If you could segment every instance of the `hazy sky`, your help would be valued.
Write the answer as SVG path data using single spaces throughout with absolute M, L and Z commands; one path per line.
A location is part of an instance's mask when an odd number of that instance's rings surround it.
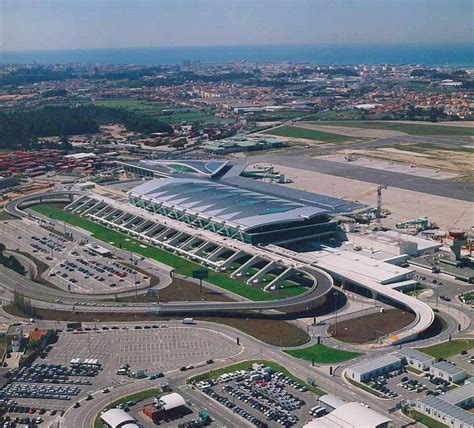
M 360 43 L 430 43 L 473 42 L 473 10 L 474 0 L 0 0 L 0 50 L 59 49 L 223 45 Z

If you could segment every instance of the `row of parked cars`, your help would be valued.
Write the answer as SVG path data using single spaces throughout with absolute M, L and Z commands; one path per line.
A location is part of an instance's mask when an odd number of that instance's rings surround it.
M 0 398 L 0 412 L 4 414 L 5 412 L 13 413 L 30 414 L 34 414 L 38 413 L 39 415 L 43 415 L 47 413 L 47 410 L 43 408 L 37 409 L 35 407 L 25 406 L 21 406 L 14 400 L 10 398 Z M 49 415 L 53 416 L 57 414 L 57 410 L 54 409 L 49 411 Z
M 35 236 L 30 237 L 39 243 L 44 246 L 45 246 L 51 250 L 58 252 L 63 252 L 66 248 L 64 245 L 59 242 L 64 240 L 64 238 L 62 238 L 54 234 L 50 233 L 49 236 L 51 237 L 46 237 L 39 238 Z M 34 243 L 33 248 L 37 248 L 39 247 L 35 244 Z M 56 239 L 54 241 L 50 238 L 53 237 Z M 47 251 L 45 252 L 49 252 L 51 251 Z
M 68 367 L 57 364 L 34 364 L 29 367 L 26 366 L 10 370 L 10 377 L 13 377 L 16 381 L 20 377 L 28 376 L 32 378 L 42 378 L 59 379 L 72 376 L 77 377 L 96 377 L 101 367 L 91 365 L 79 364 Z M 80 384 L 88 385 L 89 383 L 85 381 Z
M 408 390 L 408 391 L 415 392 L 419 393 L 427 389 L 426 385 L 423 384 L 419 381 L 415 379 L 410 379 L 407 377 L 403 377 L 401 380 L 400 387 L 401 387 Z
M 15 428 L 19 426 L 24 427 L 32 428 L 36 427 L 41 424 L 43 420 L 41 416 L 36 417 L 20 417 L 18 416 L 13 418 L 8 415 L 3 415 L 5 416 L 0 416 L 0 426 L 4 428 Z
M 237 389 L 236 389 L 229 385 L 223 387 L 223 391 L 245 403 L 252 408 L 264 414 L 269 419 L 277 422 L 285 426 L 290 426 L 296 423 L 299 419 L 294 415 L 290 414 L 288 408 L 283 408 L 287 406 L 278 405 L 275 407 L 272 406 L 272 401 L 261 394 L 257 393 L 251 393 Z
M 97 273 L 108 273 L 109 276 L 114 275 L 123 278 L 127 276 L 127 270 L 131 272 L 132 270 L 129 268 L 124 267 L 120 267 L 120 270 L 119 270 L 95 260 L 85 260 L 81 258 L 77 260 L 78 262 L 90 269 L 94 269 Z
M 76 367 L 67 367 L 59 365 L 45 364 L 35 364 L 29 367 L 24 366 L 12 375 L 13 380 L 20 382 L 37 383 L 55 383 L 62 384 L 85 385 L 91 385 L 90 381 L 86 379 L 78 379 L 79 376 L 89 377 L 93 377 L 97 375 L 98 372 L 97 368 L 80 366 Z M 71 379 L 71 377 L 76 377 L 75 379 Z
M 231 401 L 225 397 L 218 394 L 211 388 L 206 388 L 202 390 L 205 394 L 232 410 L 232 411 L 248 421 L 255 426 L 259 428 L 267 428 L 268 424 L 254 416 L 250 413 L 241 407 L 236 405 Z
M 0 397 L 36 398 L 66 400 L 70 400 L 72 396 L 77 396 L 81 391 L 79 387 L 75 386 L 49 385 L 37 385 L 14 383 L 6 386 L 0 391 Z
M 222 391 L 230 396 L 239 400 L 247 406 L 261 413 L 268 419 L 274 421 L 283 426 L 288 427 L 295 425 L 299 419 L 293 412 L 305 405 L 305 401 L 287 391 L 286 387 L 290 387 L 300 392 L 304 392 L 308 391 L 307 386 L 301 384 L 283 373 L 279 372 L 275 373 L 270 367 L 265 367 L 255 363 L 251 370 L 239 370 L 232 372 L 223 373 L 216 379 L 197 383 L 196 386 L 204 391 L 215 391 L 214 387 L 218 388 L 218 385 L 224 383 L 232 383 L 227 385 L 223 386 Z

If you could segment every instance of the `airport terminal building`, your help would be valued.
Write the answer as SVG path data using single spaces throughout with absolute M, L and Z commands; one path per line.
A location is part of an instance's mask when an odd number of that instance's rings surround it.
M 186 223 L 190 225 L 251 244 L 260 244 L 292 242 L 308 238 L 326 241 L 335 236 L 338 230 L 338 222 L 330 215 L 338 213 L 338 207 L 343 206 L 347 211 L 361 206 L 339 199 L 255 180 L 241 175 L 242 165 L 229 163 L 229 161 L 166 161 L 143 161 L 135 170 L 155 171 L 154 179 L 145 182 L 129 192 L 129 201 L 136 206 Z
M 147 182 L 129 192 L 129 200 L 134 205 L 188 224 L 251 244 L 266 243 L 312 237 L 323 238 L 332 236 L 337 231 L 337 222 L 329 218 L 327 210 L 281 198 L 267 195 L 217 182 L 184 178 L 166 178 Z

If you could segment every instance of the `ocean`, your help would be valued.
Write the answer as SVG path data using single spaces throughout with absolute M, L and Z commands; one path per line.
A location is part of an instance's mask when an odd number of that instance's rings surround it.
M 272 46 L 225 46 L 191 47 L 137 48 L 109 49 L 55 50 L 21 51 L 0 51 L 0 63 L 28 63 L 51 64 L 77 63 L 98 64 L 176 65 L 188 60 L 211 64 L 220 64 L 238 61 L 255 62 L 284 62 L 322 64 L 419 64 L 429 66 L 440 66 L 469 67 L 474 66 L 474 44 L 434 45 L 356 45 L 350 46 L 332 45 Z

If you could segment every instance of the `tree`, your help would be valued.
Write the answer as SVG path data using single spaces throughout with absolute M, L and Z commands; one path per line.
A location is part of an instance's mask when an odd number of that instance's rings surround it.
M 29 316 L 33 317 L 37 317 L 37 314 L 35 310 L 31 305 L 31 301 L 24 296 L 20 293 L 15 291 L 14 293 L 13 300 L 13 305 L 21 311 Z
M 416 116 L 416 110 L 414 106 L 412 105 L 410 105 L 407 110 L 407 115 L 410 120 L 413 120 Z

